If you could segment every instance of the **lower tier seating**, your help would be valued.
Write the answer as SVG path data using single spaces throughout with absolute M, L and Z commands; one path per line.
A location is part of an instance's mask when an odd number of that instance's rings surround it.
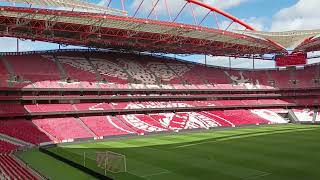
M 156 125 L 156 121 L 155 123 L 149 123 L 153 120 L 151 120 L 147 117 L 143 117 L 143 115 L 137 115 L 139 116 L 131 115 L 120 115 L 116 117 L 118 118 L 128 126 L 134 130 L 138 133 L 152 132 L 163 131 L 167 130 L 158 123 Z
M 315 122 L 320 122 L 320 113 L 318 112 L 317 112 L 315 120 Z
M 112 136 L 134 134 L 140 134 L 164 131 L 175 131 L 185 129 L 207 129 L 215 127 L 232 127 L 244 125 L 287 123 L 286 121 L 275 112 L 265 109 L 260 109 L 256 110 L 218 110 L 212 111 L 190 112 L 164 113 L 142 114 L 135 114 L 111 116 L 93 116 L 76 118 L 72 117 L 60 118 L 35 119 L 31 121 L 21 120 L 0 121 L 0 133 L 1 133 L 35 144 L 39 144 L 45 142 L 63 142 L 81 138 L 97 138 Z
M 0 154 L 5 154 L 10 153 L 18 148 L 19 147 L 15 145 L 5 141 L 0 140 Z
M 85 138 L 92 137 L 92 135 L 85 128 L 81 126 L 81 124 L 77 122 L 75 118 L 52 118 L 50 119 L 41 119 L 33 120 L 33 123 L 37 125 L 37 126 L 51 135 L 55 138 L 60 141 L 68 140 L 78 138 Z
M 153 119 L 149 116 L 144 114 L 135 114 L 137 115 L 133 115 L 133 116 L 141 121 L 142 121 L 150 125 L 151 126 L 160 128 L 162 132 L 163 131 L 167 129 L 167 128 L 157 121 Z
M 287 112 L 283 109 L 271 109 L 273 110 L 265 109 L 253 109 L 255 110 L 250 110 L 251 113 L 255 114 L 260 117 L 264 119 L 269 121 L 272 124 L 283 124 L 288 123 L 285 119 L 278 114 L 279 113 L 285 113 Z
M 24 167 L 20 164 L 9 154 L 0 154 L 0 169 L 3 170 L 5 177 L 5 179 L 30 180 L 37 180 L 37 178 L 32 174 Z
M 105 136 L 109 136 L 122 135 L 131 134 L 135 132 L 130 131 L 125 127 L 118 122 L 118 120 L 105 116 L 94 116 L 90 117 L 82 117 L 80 118 L 96 135 L 100 137 Z
M 212 127 L 216 127 L 220 125 L 209 117 L 197 112 L 183 112 L 179 113 L 169 113 L 151 114 L 150 116 L 154 119 L 158 121 L 162 124 L 165 124 L 168 128 L 169 129 L 175 130 L 186 129 L 190 129 L 203 128 L 207 129 Z
M 48 142 L 53 141 L 47 135 L 36 127 L 31 121 L 23 120 L 0 120 L 0 133 L 5 134 L 9 136 L 14 137 L 33 144 L 39 144 L 44 142 Z
M 314 114 L 314 110 L 308 109 L 295 109 L 291 110 L 293 111 L 298 120 L 298 121 L 303 122 L 312 122 L 313 120 Z
M 23 105 L 17 104 L 0 104 L 0 116 L 12 116 L 19 115 L 23 114 L 22 115 L 26 113 L 25 109 L 24 109 Z
M 258 116 L 257 116 L 254 114 L 247 110 L 227 110 L 223 111 L 210 111 L 209 113 L 217 116 L 230 122 L 235 126 L 253 124 L 265 124 L 269 123 L 269 121 Z
M 204 111 L 200 112 L 200 113 L 208 117 L 213 121 L 220 126 L 225 127 L 230 127 L 230 126 L 234 127 L 235 125 L 231 122 L 218 116 L 206 111 Z

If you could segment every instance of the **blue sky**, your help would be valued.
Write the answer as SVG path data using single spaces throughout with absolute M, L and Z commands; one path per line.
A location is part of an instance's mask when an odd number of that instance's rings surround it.
M 287 8 L 297 3 L 298 0 L 248 0 L 248 1 L 241 4 L 240 5 L 227 10 L 228 12 L 237 17 L 241 18 L 245 18 L 256 17 L 269 19 L 271 23 L 271 17 L 282 9 Z
M 313 29 L 320 28 L 320 23 L 317 21 L 320 19 L 320 15 L 317 8 L 320 7 L 320 0 L 202 0 L 204 2 L 216 7 L 220 8 L 246 22 L 254 27 L 258 30 L 269 31 L 280 31 L 304 29 Z M 57 49 L 59 45 L 46 43 L 26 41 L 20 41 L 20 50 L 25 51 L 34 50 Z M 10 38 L 0 38 L 0 51 L 16 51 L 15 44 L 17 40 Z M 152 18 L 165 19 L 169 19 L 165 12 L 164 4 L 160 1 L 155 13 L 151 14 Z M 171 6 L 172 15 L 180 10 L 184 3 L 184 0 L 167 0 Z M 130 14 L 133 14 L 134 10 L 141 1 L 142 0 L 125 0 L 125 5 Z M 138 14 L 138 17 L 146 17 L 146 15 L 150 10 L 150 4 L 153 0 L 145 0 L 146 3 L 142 7 Z M 179 19 L 180 22 L 185 23 L 193 23 L 193 19 L 189 10 L 185 10 L 183 13 L 183 18 Z M 194 7 L 196 12 L 198 21 L 207 12 L 203 9 Z M 109 0 L 89 0 L 90 2 L 102 5 L 108 3 Z M 115 8 L 121 8 L 120 0 L 113 0 L 112 7 Z M 220 26 L 227 26 L 227 20 L 220 16 L 219 19 Z M 203 24 L 213 27 L 213 20 L 208 20 Z M 234 64 L 243 64 L 242 62 Z M 2 2 L 0 5 L 4 5 Z

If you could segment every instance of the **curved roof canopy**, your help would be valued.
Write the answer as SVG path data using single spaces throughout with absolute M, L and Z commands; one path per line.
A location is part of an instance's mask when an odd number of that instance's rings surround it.
M 121 15 L 122 14 L 127 15 L 127 12 L 116 9 L 115 9 L 108 7 L 101 6 L 77 0 L 0 0 L 0 2 L 1 2 L 22 3 L 27 4 L 32 6 L 33 5 L 45 7 L 56 8 L 71 8 L 72 10 L 87 11 L 91 11 L 103 13 L 112 14 L 117 14 Z
M 77 0 L 0 0 L 1 2 L 22 3 L 29 5 L 20 7 L 14 6 L 0 6 L 0 36 L 7 37 L 12 37 L 58 43 L 62 44 L 83 46 L 97 48 L 113 48 L 137 51 L 144 51 L 162 53 L 187 54 L 204 54 L 224 56 L 246 56 L 252 54 L 285 53 L 289 50 L 300 51 L 306 52 L 320 49 L 320 30 L 306 31 L 274 32 L 259 32 L 249 25 L 235 17 L 221 10 L 204 3 L 199 0 L 154 0 L 146 17 L 135 17 L 142 8 L 143 3 L 148 2 L 150 5 L 150 0 L 141 0 L 132 16 L 125 11 L 124 0 L 117 0 L 118 3 L 122 3 L 122 11 L 115 8 L 101 6 Z M 160 1 L 165 2 L 165 6 L 170 20 L 157 19 L 158 15 L 156 11 Z M 167 1 L 182 1 L 182 8 L 173 7 L 179 10 L 174 15 L 170 10 Z M 184 17 L 182 13 L 188 9 L 192 11 L 186 14 L 194 18 L 194 24 L 186 24 L 189 20 L 181 22 L 176 21 Z M 197 11 L 194 7 L 206 9 L 207 13 L 199 19 L 195 16 Z M 208 18 L 212 14 L 211 20 L 217 24 L 215 28 L 211 26 L 205 26 L 203 22 Z M 225 27 L 221 27 L 221 23 L 218 22 L 218 15 L 223 17 L 223 21 L 230 20 L 230 24 Z M 240 25 L 242 30 L 234 31 L 228 30 L 235 24 Z M 43 5 L 50 8 L 42 8 Z
M 238 31 L 241 33 L 245 34 L 249 36 L 256 37 L 263 39 L 268 39 L 273 41 L 279 44 L 288 50 L 299 51 L 304 51 L 307 49 L 303 49 L 301 45 L 306 46 L 310 41 L 311 40 L 320 35 L 320 30 L 302 30 L 300 31 L 294 31 L 278 32 L 274 32 L 244 31 Z
M 165 53 L 190 54 L 230 55 L 242 55 L 256 53 L 266 53 L 282 51 L 279 47 L 267 41 L 254 38 L 244 35 L 221 30 L 212 29 L 201 27 L 175 23 L 142 19 L 108 15 L 54 10 L 46 10 L 29 8 L 3 7 L 0 10 L 0 35 L 14 37 L 51 42 L 102 48 L 118 47 L 118 48 Z

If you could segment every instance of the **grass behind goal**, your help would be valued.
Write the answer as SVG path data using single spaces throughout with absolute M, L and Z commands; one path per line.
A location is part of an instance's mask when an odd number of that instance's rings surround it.
M 94 154 L 101 152 L 109 151 L 126 156 L 126 172 L 118 173 L 107 172 L 107 176 L 120 180 L 145 179 L 157 180 L 164 179 L 184 179 L 189 180 L 204 179 L 216 179 L 239 180 L 248 179 L 263 180 L 276 179 L 283 180 L 318 179 L 320 172 L 315 169 L 318 165 L 320 161 L 320 144 L 318 140 L 320 136 L 320 130 L 319 126 L 287 125 L 221 130 L 217 130 L 194 133 L 186 133 L 171 135 L 159 135 L 116 140 L 63 146 L 49 150 L 79 163 L 83 163 L 83 156 L 84 152 L 90 154 L 91 159 L 95 159 Z M 104 174 L 103 168 L 95 167 L 97 163 L 88 161 L 85 165 L 95 169 Z
M 51 148 L 50 151 L 72 161 L 89 169 L 106 176 L 113 177 L 114 175 L 112 174 L 125 173 L 126 171 L 126 159 L 125 155 L 110 151 L 106 149 L 102 148 L 97 149 L 91 148 L 75 148 L 71 149 L 67 148 L 63 148 L 59 147 L 61 148 Z

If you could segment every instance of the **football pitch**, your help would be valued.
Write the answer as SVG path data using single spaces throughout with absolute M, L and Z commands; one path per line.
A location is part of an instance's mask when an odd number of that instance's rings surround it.
M 212 179 L 221 180 L 291 180 L 300 179 L 316 180 L 320 178 L 320 172 L 318 168 L 320 164 L 320 126 L 298 125 L 279 125 L 275 126 L 253 127 L 219 130 L 212 130 L 200 132 L 193 132 L 167 135 L 160 135 L 144 136 L 80 144 L 62 145 L 48 150 L 55 153 L 81 165 L 85 165 L 95 171 L 101 173 L 105 172 L 96 165 L 96 152 L 112 151 L 124 155 L 126 159 L 126 165 L 127 171 L 123 173 L 115 173 L 107 172 L 108 176 L 115 179 L 134 180 L 141 180 L 145 179 L 156 180 L 197 180 L 195 179 L 206 180 Z M 36 150 L 32 150 L 18 154 L 19 157 L 25 161 L 32 167 L 50 179 L 94 179 L 93 177 L 85 173 Z M 83 159 L 91 159 L 91 161 L 86 161 Z

